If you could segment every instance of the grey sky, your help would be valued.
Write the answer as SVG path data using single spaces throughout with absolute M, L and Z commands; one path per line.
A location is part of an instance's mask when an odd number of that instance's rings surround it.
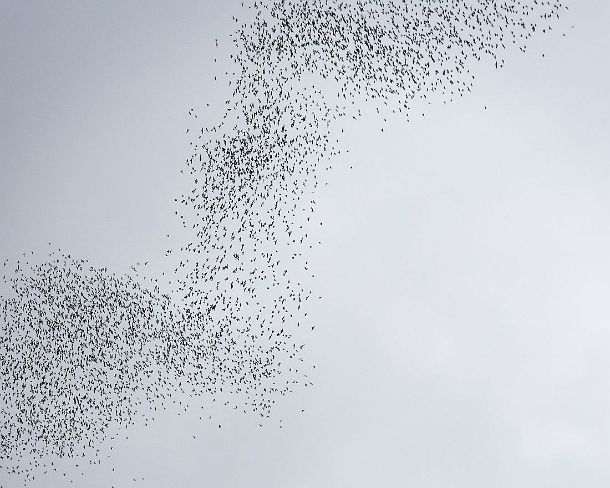
M 335 168 L 317 199 L 324 224 L 312 266 L 318 272 L 317 289 L 325 298 L 311 309 L 319 324 L 309 351 L 317 366 L 316 387 L 282 405 L 283 428 L 273 424 L 260 429 L 256 420 L 215 407 L 181 416 L 168 413 L 152 426 L 132 429 L 129 439 L 116 443 L 108 462 L 75 477 L 77 486 L 230 487 L 412 486 L 425 488 L 484 487 L 606 487 L 610 482 L 610 331 L 608 327 L 610 280 L 610 203 L 609 80 L 610 8 L 601 0 L 572 1 L 563 25 L 567 34 L 536 38 L 527 54 L 509 54 L 506 68 L 498 72 L 481 63 L 473 95 L 452 104 L 433 104 L 408 124 L 395 117 L 381 134 L 377 118 L 365 117 L 345 132 L 354 169 Z M 177 172 L 187 153 L 187 110 L 221 95 L 213 80 L 214 38 L 226 39 L 238 2 L 107 2 L 0 2 L 0 257 L 52 243 L 100 264 L 121 268 L 161 251 L 164 235 L 177 229 L 169 202 L 179 191 Z M 48 477 L 31 486 L 68 486 L 64 479 Z M 0 473 L 0 485 L 13 482 Z

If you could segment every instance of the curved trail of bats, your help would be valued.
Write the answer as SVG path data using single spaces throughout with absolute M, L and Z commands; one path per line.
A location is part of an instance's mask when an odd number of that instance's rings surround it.
M 99 446 L 112 426 L 125 426 L 154 418 L 155 410 L 178 397 L 182 399 L 227 395 L 232 406 L 268 418 L 277 399 L 297 388 L 311 384 L 302 348 L 313 327 L 307 316 L 307 304 L 312 296 L 307 250 L 311 248 L 315 191 L 331 161 L 341 154 L 336 136 L 343 122 L 360 117 L 363 103 L 371 103 L 380 111 L 402 112 L 407 119 L 419 102 L 432 96 L 448 101 L 470 92 L 473 85 L 472 64 L 486 57 L 501 68 L 505 49 L 514 46 L 524 51 L 532 34 L 551 30 L 565 7 L 558 1 L 500 0 L 366 0 L 347 2 L 335 0 L 280 0 L 250 3 L 243 12 L 251 20 L 242 24 L 236 17 L 231 56 L 235 71 L 225 79 L 233 94 L 224 104 L 224 115 L 216 125 L 197 126 L 199 115 L 195 109 L 189 110 L 192 153 L 182 171 L 191 181 L 190 191 L 177 198 L 177 214 L 189 236 L 188 244 L 167 251 L 164 266 L 174 278 L 172 287 L 161 278 L 145 278 L 138 273 L 117 274 L 57 250 L 44 255 L 25 253 L 17 262 L 4 262 L 3 273 L 8 292 L 0 298 L 0 381 L 2 400 L 0 415 L 1 463 L 9 472 L 29 480 L 56 458 L 86 457 L 91 463 L 99 463 Z

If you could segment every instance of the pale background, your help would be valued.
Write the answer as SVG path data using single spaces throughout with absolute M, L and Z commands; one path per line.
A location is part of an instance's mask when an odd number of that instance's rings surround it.
M 349 129 L 343 145 L 351 150 L 354 170 L 337 167 L 318 199 L 322 242 L 313 259 L 323 300 L 311 309 L 319 327 L 308 353 L 317 365 L 316 387 L 282 405 L 283 429 L 272 423 L 260 429 L 257 420 L 216 408 L 213 421 L 199 421 L 199 410 L 184 417 L 169 413 L 147 429 L 133 428 L 102 465 L 69 472 L 71 477 L 46 477 L 31 486 L 125 487 L 395 487 L 446 488 L 610 486 L 610 94 L 610 7 L 605 0 L 573 0 L 560 32 L 535 40 L 527 54 L 510 53 L 504 71 L 480 64 L 473 95 L 452 104 L 434 104 L 408 124 L 396 117 L 381 134 L 378 119 L 364 118 Z M 187 110 L 220 96 L 213 79 L 214 38 L 226 39 L 240 1 L 56 1 L 0 1 L 0 6 L 0 257 L 10 257 L 28 249 L 44 249 L 47 241 L 95 263 L 120 269 L 156 253 L 164 246 L 163 236 L 177 228 L 169 203 L 179 187 L 177 174 L 187 153 Z M 0 474 L 1 485 L 12 487 L 16 481 Z

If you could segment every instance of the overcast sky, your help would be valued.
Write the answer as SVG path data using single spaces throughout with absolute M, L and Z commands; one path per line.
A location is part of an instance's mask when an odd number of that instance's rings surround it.
M 227 488 L 392 487 L 445 488 L 610 486 L 610 125 L 610 30 L 610 6 L 603 0 L 572 1 L 561 32 L 535 40 L 527 54 L 510 53 L 503 71 L 479 64 L 473 95 L 450 104 L 433 104 L 409 123 L 396 116 L 381 133 L 378 119 L 366 116 L 347 130 L 343 145 L 351 151 L 352 170 L 337 166 L 317 199 L 324 226 L 312 264 L 318 275 L 316 290 L 325 298 L 311 307 L 318 326 L 308 353 L 316 365 L 315 387 L 280 406 L 283 427 L 273 424 L 260 428 L 256 419 L 216 409 L 161 416 L 154 425 L 129 431 L 102 465 L 74 471 L 72 485 L 62 477 L 45 477 L 30 486 Z M 163 236 L 177 228 L 170 203 L 180 190 L 177 174 L 187 154 L 187 111 L 221 95 L 213 81 L 214 38 L 226 39 L 240 1 L 19 1 L 0 1 L 0 257 L 10 256 L 51 243 L 98 264 L 121 269 L 163 250 Z M 9 488 L 15 481 L 1 474 L 0 483 Z

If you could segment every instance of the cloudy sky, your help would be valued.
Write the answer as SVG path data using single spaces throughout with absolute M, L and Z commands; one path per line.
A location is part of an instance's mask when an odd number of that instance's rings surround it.
M 534 39 L 527 54 L 509 52 L 505 69 L 498 71 L 488 64 L 477 65 L 473 95 L 450 104 L 433 103 L 408 123 L 396 115 L 381 133 L 376 117 L 364 117 L 347 129 L 343 144 L 351 153 L 352 170 L 337 165 L 318 197 L 322 244 L 312 259 L 322 300 L 310 310 L 319 326 L 308 352 L 316 367 L 315 387 L 280 405 L 279 421 L 260 429 L 257 420 L 215 407 L 182 415 L 168 412 L 146 428 L 134 427 L 120 440 L 102 447 L 110 456 L 103 464 L 37 480 L 30 486 L 274 488 L 344 487 L 606 487 L 610 485 L 610 227 L 610 57 L 610 4 L 601 0 L 574 0 L 559 29 L 548 37 Z M 120 269 L 159 253 L 165 235 L 178 229 L 170 203 L 180 190 L 179 170 L 188 153 L 187 110 L 225 95 L 212 77 L 224 67 L 212 61 L 217 55 L 214 38 L 226 39 L 240 1 L 46 2 L 0 2 L 0 257 L 11 257 L 28 249 L 43 249 L 47 242 L 97 263 Z M 1 473 L 0 484 L 10 488 L 14 480 Z

